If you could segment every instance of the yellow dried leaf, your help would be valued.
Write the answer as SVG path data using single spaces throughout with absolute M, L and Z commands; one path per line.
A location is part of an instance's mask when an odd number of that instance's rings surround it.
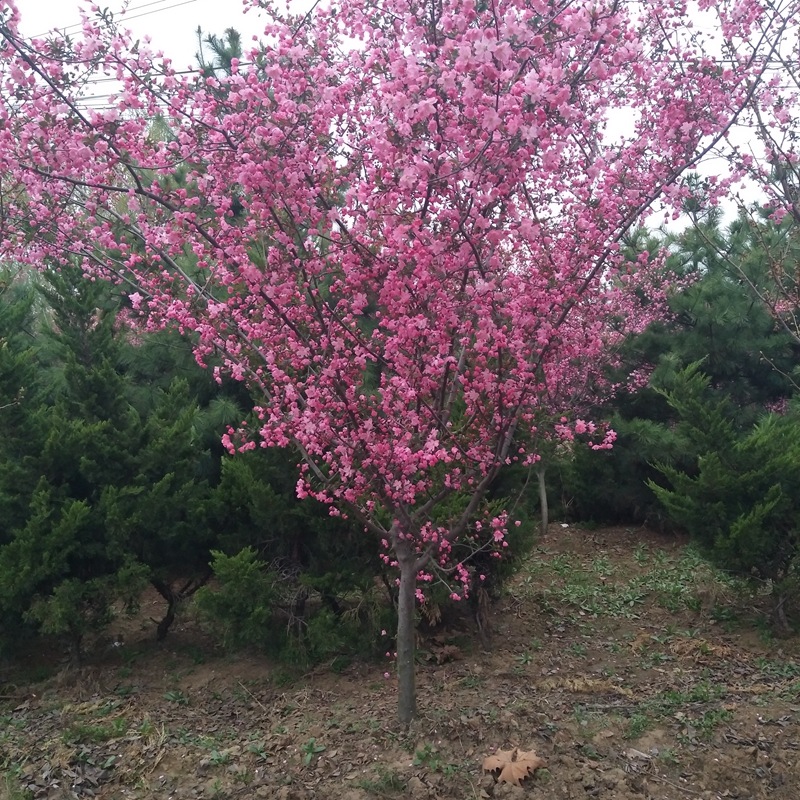
M 496 770 L 501 769 L 507 763 L 511 762 L 516 751 L 516 748 L 507 751 L 501 749 L 497 750 L 495 754 L 484 759 L 483 764 L 484 771 L 494 772 Z
M 559 677 L 545 679 L 539 685 L 542 689 L 547 690 L 562 689 L 570 692 L 590 694 L 599 693 L 611 693 L 633 698 L 635 693 L 631 690 L 606 680 L 588 678 L 584 677 L 570 678 Z
M 544 760 L 537 756 L 534 750 L 526 751 L 516 748 L 509 750 L 498 750 L 495 754 L 484 759 L 482 767 L 484 771 L 495 773 L 499 771 L 497 781 L 519 785 L 521 781 L 536 770 L 545 766 Z
M 545 766 L 545 762 L 542 758 L 538 756 L 534 750 L 526 751 L 519 749 L 517 751 L 517 763 L 522 762 L 528 764 L 528 769 L 532 772 Z

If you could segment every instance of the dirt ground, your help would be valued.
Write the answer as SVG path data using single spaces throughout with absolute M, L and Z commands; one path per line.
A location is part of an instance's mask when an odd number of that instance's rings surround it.
M 642 530 L 618 529 L 585 530 L 553 524 L 494 608 L 493 648 L 485 652 L 468 618 L 421 638 L 418 674 L 420 716 L 408 733 L 394 725 L 395 685 L 391 663 L 355 663 L 337 674 L 322 667 L 299 677 L 261 658 L 214 655 L 191 619 L 185 619 L 162 646 L 152 642 L 152 625 L 132 629 L 123 642 L 111 642 L 78 674 L 63 671 L 35 682 L 33 669 L 0 672 L 0 798 L 275 798 L 281 800 L 400 798 L 455 800 L 486 798 L 657 800 L 736 798 L 740 800 L 798 800 L 800 788 L 800 638 L 776 638 L 763 621 L 769 607 L 766 593 L 751 593 L 712 570 L 680 542 Z M 535 750 L 547 764 L 517 786 L 482 771 L 483 760 L 498 749 Z

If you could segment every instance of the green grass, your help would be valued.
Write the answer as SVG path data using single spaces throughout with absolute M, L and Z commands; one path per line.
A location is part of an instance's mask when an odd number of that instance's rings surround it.
M 398 794 L 405 791 L 406 783 L 402 776 L 396 771 L 379 765 L 376 769 L 376 777 L 372 778 L 363 779 L 357 783 L 357 786 L 365 791 L 374 793 L 378 795 L 389 794 Z
M 303 764 L 306 766 L 310 765 L 316 756 L 327 750 L 326 745 L 319 743 L 313 736 L 301 747 L 301 751 L 303 754 Z
M 214 766 L 220 766 L 229 764 L 231 761 L 231 754 L 226 751 L 221 751 L 213 747 L 209 756 L 208 756 L 210 764 Z
M 536 592 L 540 601 L 548 611 L 559 612 L 566 606 L 574 608 L 588 616 L 635 619 L 640 617 L 645 603 L 650 602 L 674 613 L 687 609 L 698 613 L 703 608 L 703 588 L 716 585 L 722 593 L 728 590 L 744 593 L 748 591 L 745 584 L 708 565 L 694 548 L 686 547 L 677 554 L 648 550 L 645 545 L 638 545 L 633 555 L 642 572 L 635 574 L 620 573 L 604 552 L 590 559 L 568 554 L 551 554 L 541 549 L 525 565 L 519 589 L 525 593 Z M 729 622 L 736 619 L 735 611 L 716 603 L 711 611 L 713 618 Z
M 678 766 L 679 760 L 673 748 L 665 748 L 659 751 L 658 756 L 659 760 L 666 765 L 671 766 Z
M 731 712 L 725 709 L 709 709 L 693 722 L 699 734 L 698 738 L 705 740 L 711 739 L 715 731 L 722 725 L 729 723 L 733 716 Z
M 779 661 L 762 657 L 757 660 L 756 665 L 759 670 L 767 677 L 775 679 L 788 679 L 800 677 L 800 664 L 793 661 Z
M 423 747 L 415 751 L 413 761 L 413 766 L 421 766 L 434 771 L 438 771 L 441 762 L 437 750 L 430 743 L 426 743 Z
M 708 740 L 719 726 L 732 718 L 732 713 L 718 706 L 719 702 L 724 698 L 726 693 L 724 688 L 713 685 L 706 681 L 702 681 L 684 690 L 666 690 L 640 703 L 629 717 L 624 727 L 624 738 L 631 740 L 636 740 L 649 730 L 659 725 L 672 724 L 678 719 L 687 729 L 694 729 L 697 739 Z
M 181 690 L 170 690 L 165 692 L 163 696 L 166 701 L 180 705 L 189 705 L 189 699 Z
M 21 787 L 19 783 L 19 778 L 18 769 L 12 768 L 0 774 L 0 797 L 4 800 L 33 800 L 34 796 L 33 792 Z
M 79 722 L 74 722 L 68 725 L 63 732 L 62 739 L 65 744 L 96 744 L 106 742 L 124 736 L 128 728 L 128 721 L 123 717 L 119 717 L 107 723 L 90 724 Z
M 623 734 L 626 739 L 635 740 L 639 738 L 646 732 L 655 726 L 655 721 L 650 714 L 643 710 L 634 713 L 628 720 Z
M 419 748 L 415 751 L 412 763 L 414 767 L 421 767 L 431 772 L 437 772 L 446 777 L 452 777 L 461 769 L 457 764 L 446 762 L 437 748 L 427 742 L 422 748 Z

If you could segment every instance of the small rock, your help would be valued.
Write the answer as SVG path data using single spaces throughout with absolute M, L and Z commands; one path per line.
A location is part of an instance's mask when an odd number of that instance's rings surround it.
M 625 753 L 625 757 L 631 760 L 651 760 L 652 756 L 648 754 L 634 748 L 629 748 Z
M 600 731 L 593 737 L 595 742 L 599 742 L 615 737 L 615 732 L 610 729 L 605 729 Z

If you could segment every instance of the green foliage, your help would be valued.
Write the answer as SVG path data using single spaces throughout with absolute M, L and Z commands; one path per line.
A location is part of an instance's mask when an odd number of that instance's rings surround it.
M 263 648 L 269 644 L 275 627 L 271 624 L 277 595 L 276 586 L 276 576 L 268 571 L 258 557 L 258 553 L 252 547 L 246 547 L 233 556 L 219 551 L 213 551 L 212 569 L 215 577 L 214 585 L 201 587 L 195 596 L 195 604 L 202 617 L 225 647 L 235 649 L 248 647 Z
M 309 766 L 316 756 L 323 752 L 327 749 L 325 745 L 318 743 L 314 737 L 312 737 L 300 748 L 302 753 L 304 754 L 303 759 L 304 766 Z
M 138 439 L 137 420 L 121 394 L 122 380 L 112 365 L 115 347 L 111 318 L 103 316 L 100 289 L 76 278 L 76 271 L 48 274 L 42 292 L 49 304 L 46 312 L 39 312 L 33 355 L 36 372 L 14 410 L 16 424 L 7 429 L 0 448 L 0 504 L 8 512 L 0 522 L 0 609 L 12 623 L 30 623 L 43 632 L 67 635 L 75 659 L 83 635 L 109 618 L 111 604 L 141 590 L 143 572 L 131 557 L 118 531 L 108 529 L 102 509 L 102 488 L 112 482 L 124 483 L 130 478 L 130 446 Z
M 773 240 L 786 240 L 786 232 L 767 220 L 738 219 L 726 229 L 721 226 L 718 214 L 697 215 L 696 224 L 680 234 L 657 238 L 640 233 L 630 244 L 631 258 L 645 248 L 652 253 L 662 246 L 668 250 L 667 270 L 674 276 L 669 301 L 671 317 L 651 325 L 645 332 L 626 343 L 620 353 L 620 377 L 642 367 L 651 372 L 650 385 L 632 394 L 623 393 L 592 413 L 596 419 L 609 419 L 618 437 L 611 452 L 576 448 L 550 472 L 552 497 L 561 499 L 561 512 L 566 518 L 602 522 L 644 522 L 662 528 L 671 524 L 647 484 L 659 477 L 652 464 L 668 464 L 681 471 L 691 472 L 699 454 L 722 432 L 698 422 L 692 434 L 679 422 L 680 413 L 666 401 L 665 391 L 676 397 L 683 369 L 699 361 L 718 397 L 726 406 L 725 417 L 733 432 L 751 427 L 769 406 L 782 404 L 794 392 L 798 352 L 798 340 L 776 322 L 768 307 L 758 296 L 773 296 L 775 270 Z M 702 408 L 684 409 L 688 415 L 706 413 Z M 716 416 L 706 421 L 718 424 Z
M 133 334 L 119 323 L 120 293 L 106 283 L 85 280 L 78 269 L 66 264 L 34 281 L 12 274 L 0 278 L 0 410 L 5 431 L 0 443 L 0 604 L 9 643 L 27 629 L 65 635 L 77 659 L 81 639 L 110 622 L 113 607 L 129 605 L 148 579 L 169 603 L 157 634 L 164 635 L 181 602 L 208 578 L 213 549 L 229 555 L 250 547 L 260 572 L 290 571 L 293 591 L 316 593 L 337 619 L 337 637 L 342 633 L 339 598 L 352 591 L 370 592 L 378 568 L 375 543 L 349 522 L 331 518 L 325 505 L 295 498 L 297 468 L 289 453 L 275 450 L 225 456 L 219 439 L 226 425 L 238 423 L 252 402 L 242 384 L 232 381 L 219 386 L 194 362 L 189 341 L 175 333 Z M 285 620 L 277 620 L 276 632 L 265 631 L 273 605 L 267 590 L 254 593 L 263 606 L 242 610 L 241 631 L 234 624 L 228 634 L 239 645 L 254 639 L 284 641 Z M 322 640 L 325 625 L 308 620 L 297 610 L 301 627 L 309 624 L 301 647 L 315 659 L 336 648 Z M 220 617 L 233 613 L 230 597 L 217 610 Z M 225 574 L 222 554 L 215 566 Z M 245 561 L 230 566 L 244 571 Z
M 248 545 L 257 549 L 261 561 L 282 572 L 291 571 L 293 580 L 300 581 L 304 587 L 317 591 L 334 610 L 339 597 L 354 590 L 364 592 L 372 587 L 374 576 L 380 571 L 376 542 L 350 521 L 330 516 L 326 506 L 313 500 L 298 501 L 295 494 L 298 471 L 292 454 L 286 451 L 259 449 L 223 459 L 220 484 L 208 511 L 210 523 L 219 533 L 219 548 L 231 554 Z
M 213 34 L 203 35 L 202 28 L 198 27 L 196 31 L 199 49 L 195 55 L 202 73 L 207 77 L 214 77 L 219 71 L 226 75 L 232 75 L 232 62 L 234 58 L 242 59 L 242 46 L 240 33 L 235 28 L 227 28 L 222 37 Z M 207 61 L 204 52 L 206 48 L 210 51 L 212 61 Z
M 214 582 L 197 590 L 195 604 L 200 616 L 223 646 L 233 650 L 247 648 L 261 650 L 295 665 L 304 666 L 353 655 L 375 654 L 380 643 L 380 630 L 391 625 L 391 610 L 376 597 L 374 588 L 352 593 L 336 611 L 324 604 L 324 595 L 315 596 L 301 612 L 295 607 L 296 597 L 309 598 L 303 575 L 297 584 L 290 585 L 264 562 L 252 547 L 246 547 L 233 556 L 217 551 L 213 555 Z
M 0 437 L 0 485 L 15 487 L 15 491 L 0 492 L 0 546 L 9 538 L 8 529 L 13 525 L 23 522 L 25 518 L 23 497 L 35 489 L 36 484 L 20 462 L 27 450 L 26 443 L 34 432 L 29 430 L 26 407 L 35 386 L 37 350 L 36 333 L 39 325 L 36 305 L 37 295 L 34 283 L 21 274 L 10 269 L 4 269 L 0 274 L 0 423 L 3 433 Z
M 785 415 L 769 414 L 748 430 L 739 434 L 731 422 L 727 403 L 713 397 L 709 379 L 694 367 L 681 372 L 679 387 L 665 394 L 671 405 L 681 416 L 681 424 L 697 443 L 700 452 L 693 470 L 685 471 L 663 464 L 657 466 L 671 486 L 667 487 L 651 482 L 650 486 L 675 521 L 687 530 L 716 564 L 736 574 L 773 582 L 780 591 L 791 577 L 800 526 L 800 407 L 791 406 Z
M 483 530 L 465 538 L 463 542 L 454 542 L 453 552 L 465 565 L 473 575 L 472 599 L 475 599 L 475 589 L 480 585 L 494 597 L 498 596 L 506 582 L 516 574 L 520 565 L 530 552 L 536 535 L 536 507 L 532 501 L 535 496 L 535 490 L 530 482 L 532 469 L 515 466 L 503 468 L 480 509 L 480 517 L 483 521 Z M 508 546 L 501 548 L 500 559 L 492 554 L 496 549 L 480 548 L 486 540 L 486 520 L 494 517 L 507 510 L 509 517 L 505 540 Z M 467 495 L 452 495 L 448 502 L 464 508 L 470 499 Z M 439 597 L 435 595 L 436 601 L 443 605 L 447 603 L 450 592 L 443 586 Z M 484 576 L 483 582 L 479 578 L 480 574 Z
M 594 522 L 646 521 L 655 527 L 664 527 L 662 516 L 654 508 L 654 499 L 646 483 L 646 479 L 656 477 L 657 472 L 651 465 L 653 461 L 662 460 L 673 462 L 681 460 L 685 451 L 674 429 L 652 420 L 639 418 L 627 419 L 616 413 L 610 421 L 610 427 L 616 431 L 617 437 L 612 450 L 595 451 L 588 447 L 575 447 L 569 457 L 557 461 L 551 473 L 551 484 L 553 496 L 561 501 L 561 512 L 567 519 Z
M 655 326 L 637 345 L 657 356 L 656 382 L 669 382 L 669 377 L 692 363 L 703 360 L 703 369 L 715 387 L 725 392 L 745 424 L 752 422 L 765 404 L 787 397 L 793 390 L 790 374 L 796 367 L 797 352 L 796 343 L 790 333 L 776 324 L 766 299 L 774 296 L 776 269 L 774 241 L 789 241 L 787 224 L 778 225 L 756 212 L 752 215 L 743 214 L 725 229 L 720 225 L 720 213 L 711 213 L 677 236 L 668 236 L 665 241 L 672 254 L 668 265 L 686 282 L 670 299 L 675 321 L 660 330 Z M 796 259 L 787 250 L 783 255 L 792 263 Z
M 117 323 L 118 296 L 105 284 L 85 280 L 78 269 L 65 265 L 13 295 L 0 295 L 0 330 L 25 319 L 31 336 L 7 335 L 0 353 L 0 388 L 13 376 L 3 371 L 4 357 L 11 366 L 31 363 L 16 376 L 15 402 L 1 413 L 9 424 L 0 443 L 0 565 L 0 608 L 11 630 L 31 625 L 39 631 L 67 636 L 75 659 L 85 634 L 98 631 L 111 619 L 114 604 L 131 605 L 138 597 L 146 580 L 207 570 L 208 555 L 217 535 L 203 516 L 215 488 L 209 481 L 220 469 L 208 466 L 215 458 L 198 433 L 202 412 L 186 378 L 163 377 L 164 360 L 150 373 L 145 360 L 136 363 L 137 346 Z M 173 339 L 174 350 L 190 356 L 189 345 Z M 193 365 L 195 383 L 200 369 Z

